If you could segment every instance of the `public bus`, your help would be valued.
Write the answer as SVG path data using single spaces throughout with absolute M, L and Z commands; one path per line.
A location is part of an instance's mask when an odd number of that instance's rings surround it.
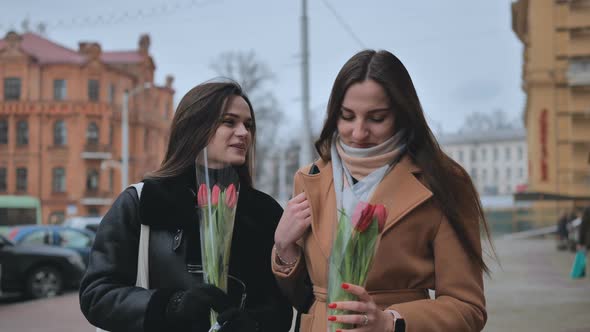
M 0 227 L 29 224 L 42 224 L 41 204 L 38 198 L 30 196 L 23 196 L 1 195 L 0 198 Z

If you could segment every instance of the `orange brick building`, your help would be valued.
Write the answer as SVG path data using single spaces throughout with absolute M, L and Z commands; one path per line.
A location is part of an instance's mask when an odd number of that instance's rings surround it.
M 148 35 L 141 36 L 135 50 L 103 52 L 99 43 L 80 42 L 78 50 L 69 49 L 33 33 L 18 34 L 10 31 L 0 42 L 0 197 L 29 196 L 40 199 L 43 223 L 58 223 L 68 215 L 103 215 L 121 189 L 121 114 L 124 91 L 132 91 L 129 101 L 129 182 L 137 182 L 147 172 L 157 168 L 164 155 L 168 128 L 173 112 L 173 78 L 169 75 L 162 87 L 153 84 L 155 65 L 149 53 L 150 40 Z

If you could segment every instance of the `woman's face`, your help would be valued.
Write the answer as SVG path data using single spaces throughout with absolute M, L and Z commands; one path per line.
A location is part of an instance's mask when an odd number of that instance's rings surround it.
M 252 126 L 252 119 L 250 109 L 246 101 L 241 96 L 231 96 L 227 101 L 227 106 L 226 111 L 222 116 L 221 122 L 207 147 L 209 167 L 214 168 L 220 168 L 228 165 L 226 164 L 237 165 L 242 165 L 246 162 L 246 158 L 251 144 L 252 138 L 251 128 Z
M 391 109 L 389 99 L 385 91 L 381 85 L 373 80 L 368 79 L 362 82 L 351 85 L 346 92 L 344 96 L 341 108 L 341 113 L 337 122 L 337 130 L 343 142 L 347 145 L 357 148 L 369 148 L 380 144 L 393 136 L 394 132 L 394 115 Z

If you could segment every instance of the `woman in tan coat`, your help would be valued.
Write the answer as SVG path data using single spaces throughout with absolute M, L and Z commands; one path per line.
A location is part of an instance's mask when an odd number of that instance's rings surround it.
M 302 168 L 295 174 L 293 198 L 289 202 L 276 231 L 272 260 L 274 273 L 282 289 L 296 307 L 308 312 L 301 317 L 301 331 L 324 332 L 332 322 L 355 324 L 355 328 L 341 331 L 481 331 L 487 320 L 482 275 L 488 269 L 483 260 L 480 239 L 480 226 L 488 233 L 478 196 L 468 175 L 459 165 L 442 152 L 426 122 L 411 78 L 402 63 L 390 52 L 366 50 L 354 55 L 342 68 L 335 81 L 329 101 L 326 121 L 316 147 L 321 158 L 313 164 Z M 341 287 L 358 297 L 357 301 L 326 303 L 328 283 L 328 265 L 337 215 L 336 210 L 345 187 L 367 197 L 369 202 L 386 206 L 387 217 L 365 286 L 345 284 Z M 336 315 L 332 309 L 349 310 L 352 314 Z M 304 309 L 307 295 L 311 295 L 311 307 Z M 435 299 L 430 298 L 428 289 L 435 291 Z M 371 183 L 380 171 L 379 181 Z M 305 280 L 312 281 L 308 288 Z

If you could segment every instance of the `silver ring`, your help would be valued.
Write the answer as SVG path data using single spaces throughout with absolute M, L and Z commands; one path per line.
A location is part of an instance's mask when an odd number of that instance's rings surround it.
M 365 326 L 368 324 L 369 320 L 368 316 L 366 315 L 367 314 L 363 315 L 363 320 L 362 325 Z

